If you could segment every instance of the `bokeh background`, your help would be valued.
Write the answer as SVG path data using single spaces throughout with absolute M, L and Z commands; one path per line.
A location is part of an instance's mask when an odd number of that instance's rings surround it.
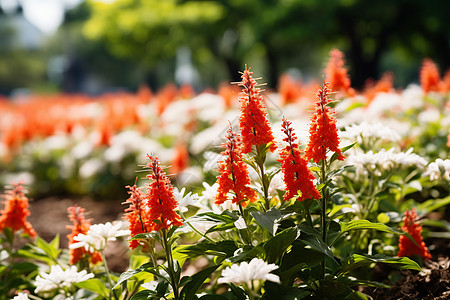
M 321 77 L 328 52 L 333 47 L 345 52 L 353 87 L 362 88 L 368 79 L 377 79 L 386 71 L 394 71 L 396 87 L 402 87 L 418 80 L 418 69 L 423 58 L 430 57 L 445 71 L 450 65 L 450 6 L 447 0 L 382 0 L 374 1 L 352 0 L 228 0 L 224 1 L 146 0 L 0 0 L 0 94 L 11 96 L 27 93 L 87 93 L 92 95 L 119 90 L 134 91 L 144 82 L 155 91 L 170 82 L 192 85 L 196 91 L 217 87 L 220 83 L 239 80 L 239 72 L 246 63 L 258 71 L 270 87 L 276 88 L 280 74 L 287 72 L 304 80 Z

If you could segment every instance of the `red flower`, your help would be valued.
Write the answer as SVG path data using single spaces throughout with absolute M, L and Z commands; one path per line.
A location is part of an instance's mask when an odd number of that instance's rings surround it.
M 347 69 L 344 67 L 345 63 L 344 58 L 344 54 L 340 50 L 336 49 L 332 49 L 330 52 L 330 59 L 327 66 L 325 70 L 326 75 L 326 79 L 330 84 L 330 88 L 337 91 L 344 91 L 347 95 L 352 96 L 356 93 L 354 91 L 351 87 L 351 83 L 347 73 Z
M 248 173 L 247 165 L 242 161 L 241 146 L 239 137 L 233 134 L 231 124 L 226 137 L 228 141 L 222 145 L 226 149 L 220 154 L 225 157 L 223 161 L 221 161 L 218 170 L 219 174 L 217 177 L 217 182 L 219 186 L 215 200 L 215 204 L 223 204 L 227 199 L 227 195 L 230 190 L 234 192 L 234 196 L 232 200 L 233 203 L 237 204 L 241 203 L 244 207 L 247 205 L 246 201 L 255 202 L 257 199 L 257 194 L 253 189 L 249 187 L 250 179 Z
M 161 168 L 160 163 L 157 157 L 153 157 L 151 154 L 147 156 L 151 161 L 148 165 L 152 172 L 147 176 L 151 181 L 151 183 L 147 184 L 147 193 L 146 198 L 149 209 L 148 214 L 148 218 L 145 223 L 146 228 L 148 229 L 152 228 L 153 230 L 158 231 L 162 228 L 168 229 L 172 226 L 180 226 L 184 224 L 180 217 L 175 211 L 178 204 L 173 194 L 173 187 L 170 181 Z
M 4 209 L 0 211 L 1 214 L 0 219 L 0 231 L 2 231 L 6 228 L 11 228 L 15 232 L 21 229 L 31 237 L 35 237 L 36 233 L 31 224 L 27 221 L 27 217 L 30 215 L 28 198 L 25 195 L 22 184 L 18 183 L 13 185 L 12 189 L 8 191 L 5 197 L 6 200 Z
M 67 209 L 69 216 L 70 221 L 73 222 L 73 225 L 68 225 L 67 229 L 71 230 L 71 233 L 67 235 L 68 241 L 68 246 L 78 241 L 74 241 L 74 237 L 81 233 L 85 235 L 88 231 L 91 225 L 89 221 L 85 219 L 84 208 L 80 207 L 75 204 L 75 205 Z M 75 264 L 81 260 L 86 257 L 94 264 L 102 261 L 100 252 L 96 251 L 92 253 L 87 251 L 86 251 L 84 247 L 80 248 L 72 249 L 71 250 L 69 246 L 69 260 L 70 264 Z
M 283 173 L 283 179 L 286 186 L 286 192 L 283 197 L 286 202 L 295 196 L 298 201 L 301 201 L 312 198 L 316 199 L 320 199 L 321 195 L 313 184 L 314 176 L 307 166 L 307 162 L 304 158 L 298 144 L 296 142 L 296 137 L 292 130 L 290 121 L 287 121 L 283 116 L 282 131 L 286 134 L 287 138 L 282 139 L 289 144 L 284 149 L 280 151 L 280 155 L 281 169 Z M 301 192 L 299 197 L 299 191 Z
M 439 91 L 440 77 L 438 69 L 435 63 L 431 60 L 427 58 L 425 59 L 424 59 L 420 73 L 420 80 L 421 86 L 425 94 L 431 91 Z
M 273 152 L 276 148 L 271 128 L 267 119 L 267 115 L 260 91 L 257 87 L 257 82 L 252 76 L 253 72 L 246 68 L 241 77 L 243 81 L 238 84 L 244 88 L 239 97 L 241 114 L 239 120 L 242 139 L 242 153 L 248 153 L 252 151 L 252 146 L 255 145 L 267 144 L 272 143 L 269 150 Z
M 339 148 L 339 139 L 336 125 L 335 110 L 326 105 L 332 100 L 327 98 L 328 92 L 329 91 L 327 82 L 325 82 L 324 87 L 318 91 L 316 95 L 319 101 L 316 102 L 316 106 L 314 114 L 311 116 L 310 121 L 311 121 L 309 130 L 310 136 L 308 144 L 305 151 L 306 156 L 308 160 L 312 160 L 317 163 L 326 159 L 327 150 L 335 152 L 339 155 L 337 159 L 342 160 L 345 158 L 342 154 Z
M 148 208 L 145 196 L 139 188 L 135 185 L 131 186 L 127 186 L 129 189 L 128 193 L 131 197 L 121 204 L 131 204 L 125 211 L 126 212 L 125 217 L 129 223 L 129 229 L 131 232 L 131 237 L 141 233 L 147 233 L 152 231 L 153 227 L 148 228 L 147 225 L 154 225 L 148 219 Z M 129 247 L 134 250 L 140 244 L 138 240 L 131 240 L 129 243 Z
M 418 246 L 406 236 L 402 235 L 399 239 L 399 249 L 398 256 L 401 257 L 405 256 L 410 257 L 418 255 L 425 259 L 430 259 L 431 255 L 422 239 L 421 233 L 422 231 L 422 226 L 416 221 L 417 217 L 416 210 L 414 209 L 411 211 L 406 211 L 403 219 L 404 225 L 400 228 L 405 232 L 409 233 L 419 246 Z

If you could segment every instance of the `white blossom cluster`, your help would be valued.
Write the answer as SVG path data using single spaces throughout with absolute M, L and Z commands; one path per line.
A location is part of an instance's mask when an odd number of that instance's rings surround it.
M 424 177 L 430 176 L 429 177 L 431 181 L 440 180 L 450 181 L 450 159 L 443 160 L 439 158 L 432 162 L 430 163 L 423 174 Z
M 130 235 L 130 232 L 127 228 L 126 230 L 122 229 L 124 226 L 123 222 L 118 221 L 114 224 L 108 222 L 104 224 L 96 224 L 91 226 L 86 234 L 79 234 L 73 238 L 77 242 L 70 245 L 70 249 L 80 248 L 84 247 L 88 252 L 101 251 L 105 248 L 107 241 L 114 241 L 117 237 Z
M 340 137 L 343 139 L 347 139 L 351 141 L 356 141 L 361 145 L 365 139 L 371 139 L 387 141 L 393 142 L 397 142 L 401 140 L 401 137 L 398 132 L 387 126 L 386 126 L 379 122 L 373 123 L 369 123 L 365 121 L 359 124 L 353 124 L 345 127 L 345 131 L 340 132 Z
M 405 152 L 398 152 L 393 148 L 388 150 L 382 149 L 378 152 L 369 151 L 366 153 L 360 151 L 356 151 L 348 156 L 346 160 L 347 163 L 356 167 L 356 171 L 358 175 L 362 175 L 369 171 L 373 171 L 375 175 L 380 176 L 385 171 L 391 170 L 398 167 L 407 167 L 414 166 L 419 169 L 423 168 L 427 165 L 427 161 L 422 157 L 414 153 L 412 147 Z
M 261 259 L 257 258 L 253 258 L 250 262 L 243 262 L 238 265 L 234 264 L 227 268 L 222 271 L 222 277 L 217 281 L 220 283 L 232 283 L 238 285 L 245 283 L 250 284 L 254 280 L 266 280 L 278 283 L 280 283 L 280 280 L 278 276 L 270 273 L 278 268 L 278 266 L 274 264 L 269 264 Z
M 89 279 L 94 277 L 95 274 L 89 273 L 85 270 L 78 272 L 76 266 L 72 266 L 64 271 L 60 265 L 56 265 L 51 267 L 50 273 L 41 273 L 36 277 L 35 284 L 36 287 L 35 292 L 44 296 L 48 295 L 52 293 L 65 293 L 69 289 L 75 284 Z

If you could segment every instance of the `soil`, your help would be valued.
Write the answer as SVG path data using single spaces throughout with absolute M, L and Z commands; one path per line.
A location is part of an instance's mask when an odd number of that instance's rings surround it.
M 64 198 L 50 197 L 29 202 L 31 214 L 28 219 L 39 236 L 47 242 L 51 241 L 58 233 L 60 236 L 60 248 L 68 248 L 68 240 L 66 236 L 71 232 L 65 227 L 71 224 L 67 212 L 67 208 L 76 204 L 84 208 L 86 213 L 86 218 L 90 220 L 92 224 L 111 222 L 122 219 L 123 213 L 125 206 L 120 204 L 125 200 L 103 201 L 96 201 L 87 197 L 79 198 Z M 124 271 L 128 268 L 128 250 L 126 242 L 122 241 L 108 242 L 105 253 L 109 268 L 115 272 L 120 273 Z
M 425 261 L 422 272 L 406 271 L 395 271 L 398 279 L 392 289 L 363 287 L 361 291 L 374 299 L 419 299 L 423 300 L 432 299 L 450 299 L 450 273 L 449 269 L 450 263 L 449 255 L 450 251 L 450 243 L 445 239 L 435 239 L 428 243 L 433 259 Z M 67 208 L 76 204 L 84 208 L 88 212 L 87 218 L 91 219 L 91 224 L 110 222 L 122 219 L 124 207 L 121 200 L 107 201 L 96 201 L 89 198 L 61 198 L 51 197 L 30 202 L 31 215 L 28 219 L 40 237 L 47 241 L 51 241 L 56 235 L 60 233 L 60 244 L 61 248 L 67 248 L 68 242 L 66 236 L 69 232 L 65 226 L 70 225 L 67 213 Z M 108 242 L 105 253 L 110 269 L 119 274 L 128 268 L 128 250 L 126 241 Z M 377 265 L 373 271 L 374 280 L 392 284 L 388 275 L 393 273 L 392 269 Z M 189 273 L 195 273 L 195 270 L 185 270 Z

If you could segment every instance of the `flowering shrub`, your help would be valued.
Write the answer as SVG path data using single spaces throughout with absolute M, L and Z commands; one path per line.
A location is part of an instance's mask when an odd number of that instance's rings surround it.
M 171 180 L 163 164 L 171 159 L 159 159 L 158 150 L 164 150 L 165 137 L 161 135 L 158 142 L 129 133 L 136 140 L 117 143 L 123 146 L 113 149 L 121 132 L 110 138 L 108 133 L 130 125 L 117 124 L 113 131 L 104 121 L 98 145 L 109 144 L 103 154 L 107 157 L 121 157 L 108 170 L 119 167 L 135 143 L 147 153 L 145 187 L 129 184 L 124 217 L 125 221 L 94 224 L 85 219 L 84 209 L 78 206 L 69 207 L 69 250 L 59 248 L 59 236 L 48 243 L 38 237 L 26 219 L 29 214 L 27 198 L 21 184 L 16 185 L 6 194 L 6 203 L 0 217 L 1 240 L 0 299 L 232 299 L 366 298 L 357 286 L 387 287 L 386 283 L 374 281 L 366 270 L 378 262 L 399 269 L 421 270 L 422 260 L 432 258 L 423 238 L 419 218 L 450 203 L 448 161 L 438 157 L 449 150 L 444 147 L 448 129 L 443 130 L 427 115 L 419 116 L 410 133 L 402 131 L 402 123 L 430 102 L 447 109 L 448 90 L 431 88 L 435 81 L 426 80 L 428 89 L 405 90 L 403 95 L 380 93 L 368 101 L 351 89 L 341 53 L 336 50 L 327 70 L 327 81 L 332 75 L 333 86 L 344 93 L 334 94 L 326 81 L 317 93 L 314 105 L 308 100 L 307 106 L 314 109 L 307 126 L 299 127 L 290 109 L 277 121 L 264 102 L 253 72 L 246 68 L 242 73 L 239 110 L 218 118 L 228 118 L 228 124 L 216 120 L 214 127 L 228 128 L 221 153 L 199 160 L 206 170 L 210 161 L 219 174 L 205 171 L 200 175 L 216 179 L 188 192 L 172 185 L 180 179 L 180 173 Z M 176 155 L 176 169 L 185 164 L 186 148 L 192 153 L 203 153 L 206 147 L 194 148 L 199 135 L 211 136 L 212 113 L 197 121 L 192 116 L 171 125 L 190 135 L 193 141 Z M 130 268 L 121 274 L 111 272 L 104 254 L 108 242 L 121 239 L 129 245 Z M 421 127 L 428 123 L 444 142 L 430 152 L 422 149 L 412 137 L 428 140 L 432 135 Z M 178 110 L 167 91 L 155 107 L 162 121 L 171 119 L 169 109 Z M 208 265 L 187 275 L 186 270 L 198 256 L 205 258 Z M 212 107 L 197 98 L 193 109 L 214 111 Z M 96 152 L 90 146 L 83 148 L 81 139 L 72 151 Z M 29 243 L 22 247 L 14 243 L 21 231 Z M 422 204 L 414 202 L 413 194 L 424 196 Z M 94 159 L 80 154 L 82 165 Z M 448 122 L 442 114 L 437 110 L 440 122 Z M 166 142 L 171 145 L 183 145 L 179 140 Z M 184 99 L 179 106 L 190 106 Z M 372 123 L 361 122 L 371 116 Z M 108 113 L 114 115 L 114 104 Z M 188 131 L 193 126 L 203 129 Z M 231 120 L 239 120 L 235 127 Z M 414 99 L 405 104 L 403 99 Z M 340 114 L 345 117 L 340 125 Z M 405 212 L 402 225 L 400 216 Z

